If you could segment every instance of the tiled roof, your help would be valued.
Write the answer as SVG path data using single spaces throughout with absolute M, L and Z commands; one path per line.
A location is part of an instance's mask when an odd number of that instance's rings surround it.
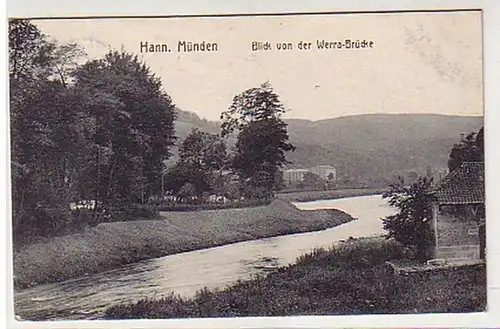
M 435 189 L 434 194 L 436 196 L 438 204 L 477 204 L 484 203 L 485 197 L 484 172 L 484 162 L 464 162 L 460 167 L 449 173 Z

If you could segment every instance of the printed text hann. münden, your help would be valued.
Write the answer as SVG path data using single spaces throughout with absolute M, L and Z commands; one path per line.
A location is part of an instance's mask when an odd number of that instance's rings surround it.
M 208 41 L 195 42 L 182 40 L 177 42 L 177 47 L 175 50 L 178 52 L 215 52 L 219 50 L 219 45 L 215 42 L 206 42 Z M 146 41 L 141 41 L 139 47 L 140 45 L 140 53 L 164 53 L 171 52 L 172 48 L 169 44 L 165 43 L 154 43 Z

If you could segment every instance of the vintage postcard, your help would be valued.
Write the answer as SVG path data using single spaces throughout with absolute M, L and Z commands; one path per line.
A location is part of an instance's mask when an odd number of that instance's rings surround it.
M 477 313 L 487 311 L 486 236 L 483 93 L 483 34 L 481 10 L 235 15 L 212 15 L 160 17 L 9 19 L 9 60 L 12 256 L 13 308 L 17 322 L 84 320 L 180 319 L 403 314 Z

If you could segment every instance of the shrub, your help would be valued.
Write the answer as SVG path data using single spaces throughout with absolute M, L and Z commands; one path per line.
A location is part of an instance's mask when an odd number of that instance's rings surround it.
M 258 275 L 249 280 L 241 280 L 221 290 L 209 290 L 205 288 L 190 298 L 182 298 L 172 295 L 159 299 L 144 299 L 135 303 L 118 305 L 110 308 L 105 312 L 105 318 L 110 319 L 212 317 L 241 316 L 270 316 L 409 313 L 468 312 L 484 311 L 486 303 L 486 271 L 483 265 L 449 269 L 437 269 L 430 272 L 418 272 L 407 275 L 396 275 L 386 270 L 385 261 L 406 258 L 405 251 L 400 244 L 390 240 L 378 239 L 360 239 L 338 245 L 328 250 L 318 249 L 300 257 L 296 263 L 278 269 L 266 275 Z
M 73 221 L 71 212 L 68 209 L 53 207 L 40 206 L 14 215 L 13 218 L 13 241 L 15 245 L 30 243 L 37 240 L 40 237 L 46 237 L 55 236 L 59 234 L 63 234 L 70 228 Z
M 427 260 L 430 256 L 430 251 L 434 241 L 431 226 L 432 213 L 431 202 L 433 197 L 429 194 L 432 182 L 432 178 L 420 177 L 410 186 L 404 186 L 404 182 L 391 186 L 390 190 L 384 193 L 383 198 L 388 198 L 390 205 L 399 209 L 399 213 L 387 217 L 383 219 L 383 223 L 384 229 L 388 231 L 387 238 L 393 238 L 398 242 L 405 246 L 411 247 L 415 253 L 415 257 L 419 260 Z

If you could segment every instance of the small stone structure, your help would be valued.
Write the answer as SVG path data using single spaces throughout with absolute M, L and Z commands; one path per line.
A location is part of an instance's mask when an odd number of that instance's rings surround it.
M 480 266 L 484 265 L 486 263 L 484 261 L 479 259 L 463 260 L 453 260 L 449 259 L 442 263 L 431 263 L 433 262 L 422 263 L 414 261 L 404 260 L 387 261 L 385 264 L 392 275 L 407 275 L 417 273 L 433 272 L 446 270 L 450 270 Z
M 465 162 L 458 168 L 450 173 L 443 179 L 432 193 L 434 197 L 433 210 L 433 228 L 435 237 L 434 258 L 451 261 L 456 260 L 479 259 L 482 253 L 480 248 L 484 248 L 484 238 L 482 241 L 479 233 L 485 231 L 480 229 L 481 225 L 485 225 L 485 212 L 484 162 Z

